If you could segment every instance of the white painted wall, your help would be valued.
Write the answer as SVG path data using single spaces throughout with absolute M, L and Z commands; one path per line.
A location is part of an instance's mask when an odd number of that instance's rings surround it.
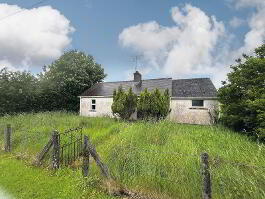
M 113 100 L 113 98 L 109 97 L 110 98 L 98 97 L 94 98 L 86 97 L 81 97 L 80 100 L 80 114 L 81 116 L 98 117 L 108 116 L 112 117 L 112 112 L 111 107 Z M 91 109 L 92 103 L 92 99 L 95 99 L 96 101 L 96 111 L 92 111 Z
M 210 117 L 209 113 L 209 109 L 214 107 L 218 105 L 218 101 L 216 100 L 204 100 L 204 106 L 203 108 L 193 109 L 192 104 L 192 100 L 190 99 L 172 99 L 170 104 L 171 108 L 171 112 L 168 118 L 173 121 L 180 123 L 201 124 L 205 125 L 209 125 L 211 120 Z M 81 97 L 80 100 L 80 115 L 82 116 L 97 117 L 108 116 L 113 117 L 111 107 L 113 100 L 113 98 L 109 97 L 108 98 L 100 97 L 92 98 L 94 97 Z M 92 103 L 92 99 L 96 99 L 96 111 L 92 111 L 91 108 Z
M 204 107 L 202 108 L 194 109 L 194 107 L 192 107 L 192 100 L 190 99 L 173 99 L 172 98 L 170 108 L 171 106 L 171 112 L 169 116 L 169 120 L 175 121 L 179 123 L 201 124 L 205 125 L 209 125 L 211 124 L 211 120 L 209 112 L 209 109 L 211 109 L 218 106 L 218 101 L 216 100 L 204 100 Z

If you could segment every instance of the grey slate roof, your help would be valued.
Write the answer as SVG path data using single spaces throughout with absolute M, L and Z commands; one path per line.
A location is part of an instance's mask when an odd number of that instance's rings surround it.
M 131 86 L 135 94 L 139 95 L 146 87 L 150 92 L 156 88 L 158 88 L 161 92 L 168 88 L 170 93 L 172 97 L 198 97 L 215 98 L 217 95 L 216 89 L 213 84 L 211 80 L 208 78 L 183 79 L 172 80 L 172 78 L 161 78 L 159 79 L 154 79 L 142 80 L 142 84 L 139 86 L 139 82 L 129 81 L 107 82 L 98 83 L 93 86 L 89 89 L 84 92 L 81 96 L 112 96 L 114 89 L 117 89 L 121 85 L 124 90 L 128 90 Z
M 217 92 L 215 87 L 210 79 L 211 78 L 196 78 L 194 79 L 181 79 L 173 80 L 172 83 L 172 96 L 175 97 L 209 97 L 209 98 L 213 97 L 213 98 L 217 96 Z
M 149 92 L 157 88 L 161 91 L 165 91 L 163 90 L 168 89 L 171 94 L 172 86 L 172 78 L 163 78 L 159 79 L 154 79 L 142 80 L 142 81 L 141 85 L 137 85 L 139 84 L 139 82 L 129 81 L 110 82 L 106 82 L 98 83 L 93 86 L 89 89 L 84 92 L 81 96 L 112 96 L 114 88 L 115 89 L 117 90 L 120 85 L 121 85 L 123 89 L 127 91 L 130 87 L 132 88 L 133 92 L 137 94 L 138 95 L 146 88 L 147 88 Z

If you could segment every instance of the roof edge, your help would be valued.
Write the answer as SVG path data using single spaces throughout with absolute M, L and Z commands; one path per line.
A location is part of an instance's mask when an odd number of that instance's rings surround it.
M 204 77 L 200 78 L 188 78 L 176 79 L 172 79 L 173 81 L 178 80 L 188 80 L 201 79 L 210 79 L 211 81 L 211 78 L 209 77 Z
M 218 97 L 172 97 L 170 98 L 174 100 L 178 100 L 181 99 L 179 100 L 184 99 L 182 100 L 194 99 L 209 100 L 218 100 Z
M 104 82 L 99 82 L 99 84 L 109 83 L 113 83 L 126 82 L 134 82 L 134 80 L 130 80 L 126 81 L 118 81 Z M 153 79 L 143 79 L 142 81 L 156 80 L 170 79 L 173 80 L 172 78 L 155 78 Z

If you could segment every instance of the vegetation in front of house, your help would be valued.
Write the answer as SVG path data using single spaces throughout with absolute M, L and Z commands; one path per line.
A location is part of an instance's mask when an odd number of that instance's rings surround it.
M 79 99 L 77 96 L 97 82 L 101 82 L 106 76 L 103 69 L 100 64 L 96 63 L 93 57 L 82 52 L 72 50 L 74 51 L 65 52 L 60 58 L 49 65 L 43 67 L 43 72 L 42 72 L 36 76 L 30 72 L 10 71 L 6 68 L 0 69 L 0 115 L 16 113 L 28 112 L 51 111 L 58 110 L 79 111 Z
M 167 88 L 162 95 L 158 89 L 153 90 L 155 91 L 153 92 L 149 92 L 146 88 L 140 95 L 137 104 L 137 115 L 140 119 L 144 119 L 153 118 L 156 120 L 163 119 L 165 119 L 170 112 L 170 98 L 169 91 Z
M 221 106 L 221 119 L 223 123 L 229 127 L 231 127 L 235 130 L 250 135 L 257 137 L 261 139 L 265 139 L 265 43 L 260 47 L 255 49 L 255 55 L 251 56 L 243 55 L 243 59 L 236 60 L 236 65 L 231 66 L 232 71 L 228 75 L 228 82 L 223 82 L 223 87 L 219 89 L 218 95 Z
M 128 92 L 124 91 L 121 86 L 118 89 L 118 91 L 114 90 L 113 95 L 113 103 L 111 107 L 114 115 L 126 120 L 130 119 L 131 115 L 137 110 L 137 118 L 143 120 L 152 119 L 157 120 L 164 119 L 170 112 L 170 96 L 167 88 L 162 95 L 158 88 L 153 91 L 154 92 L 149 92 L 147 88 L 142 92 L 140 94 L 139 98 L 132 92 L 132 88 L 129 89 Z
M 53 113 L 25 114 L 14 116 L 0 117 L 0 133 L 4 127 L 4 124 L 11 123 L 13 130 L 13 149 L 11 154 L 0 154 L 0 163 L 1 171 L 0 186 L 19 198 L 32 198 L 33 191 L 27 191 L 35 186 L 41 189 L 40 195 L 36 194 L 36 199 L 43 198 L 64 198 L 67 192 L 70 198 L 93 198 L 93 193 L 100 198 L 109 198 L 101 192 L 107 187 L 117 186 L 112 184 L 105 184 L 98 168 L 93 162 L 89 174 L 89 181 L 83 180 L 79 170 L 75 171 L 63 168 L 54 174 L 49 168 L 48 158 L 41 168 L 30 166 L 38 153 L 50 138 L 52 130 L 56 129 L 61 132 L 74 127 L 83 126 L 83 133 L 89 136 L 103 162 L 107 164 L 112 175 L 119 184 L 134 192 L 161 198 L 179 198 L 183 199 L 200 198 L 201 190 L 200 161 L 199 157 L 201 152 L 208 152 L 210 159 L 210 169 L 212 176 L 213 198 L 249 199 L 253 198 L 261 199 L 265 197 L 265 174 L 264 170 L 265 156 L 265 144 L 252 142 L 248 137 L 240 135 L 220 126 L 204 126 L 177 124 L 168 121 L 154 122 L 138 122 L 132 123 L 118 122 L 110 118 L 87 118 L 64 112 L 57 112 Z M 3 134 L 0 134 L 0 148 L 3 148 Z M 57 196 L 54 190 L 62 190 Z M 84 192 L 80 191 L 86 186 L 88 187 Z M 50 184 L 48 189 L 44 183 Z M 6 167 L 12 162 L 12 166 Z M 18 189 L 12 188 L 12 184 Z M 74 164 L 70 166 L 76 168 Z M 25 187 L 19 183 L 24 183 Z M 20 186 L 24 188 L 19 190 Z
M 113 102 L 111 107 L 112 109 L 113 115 L 117 115 L 121 118 L 127 120 L 131 117 L 132 114 L 136 111 L 137 101 L 137 95 L 132 92 L 132 88 L 129 89 L 128 92 L 123 91 L 122 87 L 120 86 L 118 89 L 118 91 L 114 90 L 113 93 Z
M 17 159 L 11 155 L 8 155 L 0 153 L 1 158 L 0 161 L 0 185 L 1 189 L 7 190 L 11 198 L 26 199 L 55 199 L 53 198 L 62 199 L 107 199 L 115 199 L 103 191 L 98 189 L 98 185 L 100 184 L 100 179 L 95 177 L 93 178 L 89 177 L 84 179 L 80 170 L 75 171 L 70 168 L 59 169 L 57 172 L 25 164 L 25 161 Z

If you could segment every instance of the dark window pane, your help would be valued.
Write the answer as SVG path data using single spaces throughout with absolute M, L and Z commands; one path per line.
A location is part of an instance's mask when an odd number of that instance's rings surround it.
M 199 106 L 203 107 L 204 105 L 203 100 L 192 100 L 192 106 Z
M 96 104 L 96 100 L 94 99 L 92 99 L 92 104 Z
M 96 105 L 92 105 L 92 110 L 96 110 Z

